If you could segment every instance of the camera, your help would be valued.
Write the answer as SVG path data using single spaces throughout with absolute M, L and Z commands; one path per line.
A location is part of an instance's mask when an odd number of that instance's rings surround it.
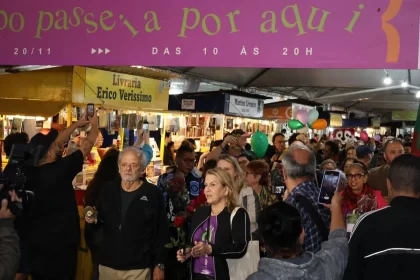
M 33 196 L 34 193 L 25 189 L 26 181 L 26 173 L 32 168 L 36 167 L 39 160 L 41 152 L 43 148 L 42 146 L 36 146 L 28 144 L 17 144 L 12 146 L 12 148 L 8 163 L 5 168 L 2 177 L 0 177 L 0 201 L 4 199 L 8 199 L 8 207 L 12 213 L 16 216 L 22 215 L 23 209 L 23 204 L 28 200 L 28 196 Z M 22 198 L 22 202 L 15 201 L 11 201 L 11 198 L 9 194 L 10 191 L 15 191 L 18 197 Z

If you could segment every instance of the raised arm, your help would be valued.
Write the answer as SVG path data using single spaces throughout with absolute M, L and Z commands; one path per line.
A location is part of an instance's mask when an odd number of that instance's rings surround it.
M 231 135 L 229 135 L 223 140 L 222 144 L 212 151 L 207 155 L 207 161 L 212 160 L 218 160 L 222 153 L 223 153 L 224 149 L 228 147 L 228 144 L 236 144 L 238 139 Z
M 132 145 L 137 148 L 141 149 L 143 153 L 147 160 L 146 166 L 147 165 L 148 165 L 153 158 L 153 150 L 151 146 L 150 145 L 150 134 L 147 130 L 147 132 L 142 129 L 138 129 L 137 132 L 137 137 L 136 142 Z
M 66 143 L 69 139 L 71 135 L 77 128 L 81 128 L 84 127 L 90 123 L 87 119 L 86 121 L 86 116 L 84 113 L 79 120 L 61 132 L 58 136 L 55 141 L 59 144 L 60 147 Z
M 95 110 L 93 117 L 90 118 L 89 123 L 91 124 L 91 128 L 87 135 L 83 140 L 80 146 L 80 149 L 82 153 L 84 158 L 91 152 L 91 150 L 95 143 L 99 132 L 98 127 L 98 118 Z

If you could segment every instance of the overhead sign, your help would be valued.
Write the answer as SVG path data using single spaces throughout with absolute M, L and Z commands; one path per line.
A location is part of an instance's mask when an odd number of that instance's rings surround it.
M 257 118 L 262 118 L 263 116 L 264 105 L 264 101 L 262 100 L 232 95 L 226 95 L 227 100 L 225 108 L 225 114 L 227 115 L 244 117 Z
M 69 2 L 42 0 L 30 1 L 3 1 L 0 10 L 0 62 L 5 65 L 120 65 L 226 67 L 341 68 L 417 69 L 419 65 L 419 26 L 420 6 L 417 0 L 385 0 L 349 1 L 324 0 L 312 1 L 273 0 L 259 1 L 225 0 L 203 1 L 180 0 L 176 1 L 161 0 L 153 1 L 121 0 L 117 2 L 96 0 L 74 0 Z
M 339 114 L 330 113 L 330 119 L 329 126 L 334 127 L 342 127 L 343 122 L 342 117 L 342 116 L 343 115 Z
M 89 68 L 75 67 L 75 71 L 79 72 L 85 70 L 85 82 L 83 80 L 82 101 L 78 95 L 77 85 L 81 82 L 75 78 L 73 85 L 73 102 L 78 103 L 91 103 L 123 109 L 151 110 L 149 109 L 168 110 L 169 90 L 164 81 L 157 80 L 136 76 L 117 73 Z
M 291 119 L 292 119 L 292 106 L 281 106 L 283 107 L 268 108 L 264 108 L 264 119 L 273 120 L 283 121 L 286 122 Z
M 409 111 L 409 110 L 404 111 L 400 110 L 402 111 L 392 111 L 392 120 L 395 121 L 416 121 L 417 117 L 417 111 L 413 110 Z
M 181 109 L 184 110 L 195 110 L 195 100 L 193 99 L 182 99 Z

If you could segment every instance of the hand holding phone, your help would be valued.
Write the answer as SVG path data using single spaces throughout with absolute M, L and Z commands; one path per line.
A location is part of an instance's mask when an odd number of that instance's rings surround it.
M 331 204 L 332 199 L 337 189 L 339 184 L 340 174 L 338 171 L 330 170 L 326 170 L 324 173 L 321 185 L 320 190 L 318 201 L 319 204 Z

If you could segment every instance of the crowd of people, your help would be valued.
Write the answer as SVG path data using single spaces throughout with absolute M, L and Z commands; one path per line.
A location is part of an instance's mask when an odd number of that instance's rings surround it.
M 93 279 L 124 279 L 183 280 L 241 279 L 244 275 L 233 269 L 232 260 L 247 262 L 259 260 L 258 267 L 244 277 L 250 280 L 303 279 L 417 279 L 415 263 L 420 260 L 419 221 L 415 211 L 420 210 L 420 158 L 413 156 L 407 148 L 411 137 L 403 139 L 389 137 L 378 142 L 373 138 L 366 143 L 351 142 L 345 143 L 323 136 L 310 139 L 307 134 L 292 133 L 287 140 L 284 133 L 275 134 L 264 158 L 258 160 L 246 140 L 251 136 L 240 129 L 235 129 L 221 140 L 213 142 L 211 151 L 196 158 L 194 141 L 184 141 L 175 153 L 170 133 L 165 135 L 165 161 L 170 165 L 159 178 L 156 187 L 146 179 L 144 172 L 152 157 L 148 133 L 139 129 L 136 144 L 123 150 L 109 149 L 104 156 L 93 179 L 86 190 L 85 206 L 90 209 L 85 215 L 86 226 L 84 235 L 92 256 L 94 267 Z M 12 228 L 13 215 L 7 208 L 7 201 L 3 201 L 0 213 L 0 241 L 11 244 L 7 250 L 0 250 L 1 279 L 25 279 L 29 273 L 33 279 L 74 279 L 80 233 L 79 220 L 72 182 L 98 138 L 96 117 L 88 121 L 82 120 L 60 133 L 53 130 L 47 135 L 37 134 L 29 142 L 43 147 L 43 153 L 37 167 L 28 174 L 28 187 L 37 194 L 30 203 L 30 210 L 14 221 L 20 241 Z M 324 174 L 327 170 L 337 170 L 340 175 L 338 187 L 329 205 L 319 203 L 320 187 Z M 63 154 L 65 142 L 76 127 L 83 127 L 90 123 L 92 128 L 77 150 Z M 252 241 L 259 241 L 259 249 L 249 258 Z M 350 223 L 352 215 L 357 215 L 357 221 Z M 30 139 L 15 140 L 13 145 Z M 18 197 L 11 192 L 14 201 Z

